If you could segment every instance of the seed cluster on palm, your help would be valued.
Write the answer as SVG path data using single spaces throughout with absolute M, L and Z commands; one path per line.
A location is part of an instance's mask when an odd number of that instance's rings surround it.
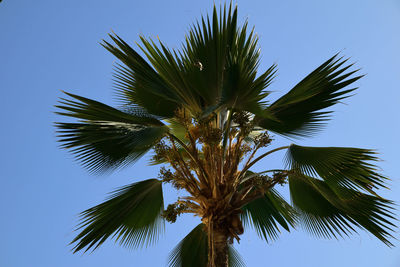
M 116 65 L 114 80 L 120 103 L 118 109 L 87 98 L 68 93 L 66 98 L 60 99 L 59 114 L 72 117 L 79 121 L 56 123 L 62 147 L 69 149 L 86 168 L 93 172 L 114 170 L 131 164 L 152 149 L 151 165 L 161 164 L 159 177 L 133 183 L 115 191 L 107 201 L 83 212 L 80 233 L 72 242 L 75 246 L 74 251 L 95 249 L 108 239 L 114 237 L 123 245 L 137 247 L 155 242 L 164 228 L 164 221 L 175 222 L 181 213 L 190 213 L 199 217 L 199 225 L 178 244 L 172 252 L 169 261 L 170 266 L 244 266 L 233 245 L 251 224 L 263 240 L 272 240 L 277 237 L 280 227 L 287 230 L 301 225 L 318 236 L 333 237 L 347 235 L 359 228 L 366 230 L 388 245 L 394 228 L 393 203 L 377 195 L 376 190 L 385 186 L 386 178 L 378 173 L 374 162 L 378 160 L 374 151 L 366 149 L 333 147 L 306 147 L 293 144 L 281 147 L 273 147 L 272 133 L 293 138 L 309 137 L 319 130 L 329 118 L 331 111 L 326 109 L 351 95 L 356 88 L 348 87 L 360 78 L 347 60 L 335 55 L 313 71 L 284 95 L 272 103 L 266 101 L 269 94 L 268 87 L 275 77 L 276 65 L 259 74 L 258 70 L 260 53 L 254 29 L 248 32 L 246 21 L 241 27 L 237 23 L 237 9 L 229 5 L 218 9 L 214 7 L 212 16 L 203 18 L 192 26 L 180 50 L 169 50 L 163 43 L 141 37 L 140 48 L 145 58 L 115 34 L 110 36 L 113 44 L 104 40 L 103 46 L 121 61 Z M 271 153 L 286 150 L 285 163 L 281 169 L 267 169 L 261 172 L 252 172 L 253 165 L 266 159 Z M 162 183 L 167 183 L 186 194 L 164 208 Z M 274 187 L 278 184 L 289 186 L 291 203 L 287 202 Z

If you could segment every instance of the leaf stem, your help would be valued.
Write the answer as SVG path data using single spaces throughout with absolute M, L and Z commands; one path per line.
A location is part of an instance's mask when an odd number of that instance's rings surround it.
M 283 147 L 279 147 L 269 151 L 261 155 L 255 159 L 245 167 L 241 172 L 246 171 L 257 162 L 268 155 L 280 150 L 287 149 L 291 146 L 281 146 Z
M 226 128 L 224 132 L 223 142 L 222 146 L 222 150 L 221 167 L 220 182 L 222 182 L 224 173 L 224 169 L 226 153 L 226 147 L 229 136 L 231 124 L 233 110 L 228 110 L 228 115 L 226 123 Z
M 270 154 L 271 154 L 277 151 L 289 148 L 291 146 L 282 146 L 269 151 L 261 155 L 255 159 L 251 162 L 247 164 L 246 165 L 242 170 L 238 176 L 235 182 L 234 188 L 235 187 L 239 184 L 242 177 L 250 167 L 254 165 L 257 162 Z
M 168 135 L 169 136 L 178 142 L 186 152 L 189 156 L 199 168 L 202 174 L 202 176 L 199 176 L 199 179 L 206 184 L 208 184 L 206 180 L 207 176 L 207 175 L 200 161 L 194 157 L 187 146 L 178 138 L 174 135 L 170 133 L 167 133 Z

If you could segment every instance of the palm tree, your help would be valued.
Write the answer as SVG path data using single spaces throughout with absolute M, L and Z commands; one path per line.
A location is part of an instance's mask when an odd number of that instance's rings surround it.
M 103 172 L 117 169 L 133 163 L 149 151 L 153 150 L 152 164 L 161 164 L 159 177 L 129 184 L 115 191 L 107 201 L 83 212 L 79 235 L 72 241 L 75 251 L 95 249 L 112 236 L 123 245 L 136 247 L 153 243 L 164 229 L 164 221 L 174 222 L 181 213 L 192 213 L 202 220 L 172 251 L 169 261 L 170 266 L 242 266 L 243 262 L 232 246 L 248 226 L 253 226 L 261 238 L 268 241 L 276 238 L 280 228 L 287 229 L 300 225 L 315 235 L 326 237 L 340 237 L 356 231 L 357 227 L 368 231 L 389 246 L 394 227 L 393 221 L 392 202 L 379 196 L 375 190 L 385 186 L 386 178 L 380 174 L 373 163 L 378 160 L 373 150 L 339 147 L 307 147 L 294 144 L 268 149 L 272 144 L 271 133 L 292 138 L 310 137 L 324 125 L 331 113 L 325 109 L 348 97 L 356 88 L 348 87 L 360 78 L 345 59 L 336 55 L 326 61 L 275 102 L 269 103 L 264 99 L 270 94 L 266 89 L 272 82 L 277 67 L 273 65 L 261 74 L 257 73 L 260 57 L 256 33 L 247 30 L 247 21 L 241 28 L 237 24 L 237 8 L 230 5 L 219 10 L 214 7 L 212 17 L 204 17 L 190 28 L 180 51 L 168 49 L 161 41 L 157 43 L 141 36 L 140 48 L 147 60 L 115 34 L 110 36 L 114 44 L 104 41 L 102 45 L 122 62 L 115 68 L 115 84 L 120 102 L 119 109 L 67 92 L 67 98 L 61 98 L 58 114 L 73 117 L 77 122 L 56 123 L 62 147 L 70 150 L 83 165 L 92 172 Z M 285 165 L 280 169 L 268 169 L 257 173 L 250 169 L 273 153 L 282 150 L 286 151 Z M 162 186 L 165 182 L 186 193 L 164 209 Z M 277 184 L 290 186 L 291 205 L 274 189 Z

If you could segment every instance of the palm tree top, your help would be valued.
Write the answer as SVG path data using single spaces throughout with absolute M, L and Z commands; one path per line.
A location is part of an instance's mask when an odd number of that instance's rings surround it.
M 352 84 L 362 77 L 347 60 L 337 54 L 328 59 L 282 96 L 272 103 L 268 101 L 268 88 L 275 77 L 277 66 L 273 64 L 263 72 L 259 72 L 260 50 L 254 28 L 249 32 L 247 22 L 238 27 L 237 8 L 230 5 L 218 9 L 214 6 L 212 17 L 203 17 L 191 27 L 180 50 L 170 50 L 164 43 L 140 36 L 139 48 L 144 57 L 116 34 L 110 35 L 112 42 L 103 41 L 102 45 L 121 61 L 115 67 L 114 80 L 121 108 L 114 108 L 91 99 L 69 93 L 60 101 L 58 114 L 75 118 L 77 122 L 57 122 L 60 145 L 71 151 L 84 167 L 94 172 L 109 171 L 129 165 L 152 149 L 154 153 L 150 164 L 163 164 L 158 179 L 151 179 L 129 185 L 115 192 L 109 200 L 82 213 L 81 233 L 74 239 L 75 251 L 96 248 L 112 235 L 123 244 L 136 247 L 155 240 L 162 229 L 164 220 L 175 222 L 180 213 L 192 213 L 201 218 L 201 223 L 175 248 L 170 259 L 171 266 L 180 266 L 191 259 L 190 253 L 198 244 L 200 257 L 208 256 L 207 263 L 226 261 L 223 255 L 231 255 L 232 265 L 242 266 L 238 256 L 231 246 L 234 239 L 239 240 L 244 228 L 252 224 L 262 239 L 271 240 L 277 237 L 280 227 L 287 230 L 300 224 L 317 236 L 334 237 L 347 235 L 359 227 L 368 231 L 386 244 L 391 246 L 393 223 L 392 202 L 379 196 L 376 191 L 385 186 L 387 178 L 380 174 L 374 163 L 378 160 L 374 151 L 367 149 L 335 147 L 306 147 L 293 144 L 263 151 L 272 144 L 271 132 L 284 136 L 298 138 L 311 136 L 320 130 L 329 119 L 332 112 L 329 108 L 352 94 L 356 88 Z M 284 169 L 268 169 L 257 173 L 251 170 L 253 165 L 266 159 L 271 153 L 287 150 Z M 186 191 L 186 195 L 164 209 L 162 183 L 171 183 L 176 189 Z M 287 203 L 274 186 L 289 184 L 292 203 Z M 195 261 L 204 267 L 204 258 Z
M 69 94 L 74 100 L 63 99 L 58 107 L 66 111 L 59 114 L 76 117 L 83 120 L 90 119 L 99 123 L 99 127 L 116 127 L 109 121 L 102 121 L 105 114 L 100 115 L 99 110 L 115 119 L 119 120 L 119 116 L 123 116 L 125 121 L 137 124 L 136 130 L 140 132 L 151 132 L 154 136 L 145 141 L 135 137 L 133 129 L 126 129 L 132 133 L 129 150 L 124 153 L 124 148 L 116 147 L 114 155 L 103 159 L 101 151 L 108 148 L 102 146 L 100 141 L 90 152 L 77 149 L 73 150 L 86 167 L 92 170 L 103 170 L 115 168 L 136 160 L 145 153 L 160 136 L 174 130 L 177 110 L 180 110 L 193 119 L 199 122 L 220 116 L 219 129 L 230 112 L 248 112 L 253 118 L 253 123 L 261 130 L 269 130 L 284 136 L 295 137 L 308 137 L 320 130 L 328 119 L 331 111 L 325 110 L 351 94 L 356 88 L 346 88 L 362 76 L 351 77 L 358 70 L 348 71 L 352 64 L 346 65 L 347 60 L 336 55 L 326 61 L 275 102 L 268 104 L 266 97 L 271 93 L 267 89 L 275 77 L 276 65 L 274 64 L 261 74 L 257 73 L 260 57 L 260 51 L 254 29 L 247 33 L 247 22 L 240 28 L 237 24 L 237 7 L 228 6 L 218 12 L 214 5 L 212 18 L 206 17 L 194 24 L 187 35 L 180 51 L 170 50 L 160 40 L 158 44 L 141 36 L 140 48 L 145 55 L 146 59 L 115 34 L 109 36 L 115 45 L 105 41 L 101 44 L 123 63 L 117 63 L 114 80 L 122 109 L 118 110 L 89 99 Z M 72 139 L 62 139 L 65 147 L 80 146 Z M 123 121 L 118 121 L 118 129 L 130 128 Z M 64 124 L 59 126 L 67 132 L 74 131 Z M 143 123 L 154 127 L 142 128 Z M 160 127 L 169 122 L 169 127 Z

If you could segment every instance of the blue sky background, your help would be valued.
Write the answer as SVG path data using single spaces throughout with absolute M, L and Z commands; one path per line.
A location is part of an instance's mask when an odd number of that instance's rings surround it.
M 114 57 L 98 44 L 112 30 L 131 44 L 139 39 L 138 34 L 153 37 L 159 36 L 170 48 L 179 48 L 189 25 L 202 15 L 211 12 L 213 1 L 172 0 L 168 1 L 57 1 L 51 0 L 28 1 L 4 0 L 0 5 L 0 99 L 1 181 L 0 208 L 0 266 L 8 267 L 153 266 L 165 266 L 168 253 L 199 221 L 191 216 L 182 216 L 174 225 L 167 224 L 165 234 L 156 246 L 134 251 L 124 248 L 109 241 L 92 254 L 72 254 L 68 244 L 75 235 L 74 228 L 78 221 L 78 213 L 104 200 L 107 193 L 120 186 L 142 179 L 156 177 L 158 167 L 148 167 L 146 159 L 140 160 L 136 165 L 108 176 L 92 176 L 75 162 L 71 155 L 57 147 L 53 123 L 61 119 L 54 114 L 56 102 L 64 90 L 115 105 L 111 79 Z M 355 96 L 334 107 L 334 117 L 325 130 L 314 138 L 296 141 L 299 145 L 326 146 L 350 146 L 376 149 L 381 153 L 383 173 L 392 179 L 389 190 L 381 191 L 382 195 L 399 203 L 400 197 L 399 127 L 400 27 L 400 0 L 274 1 L 240 1 L 238 3 L 241 22 L 248 18 L 250 25 L 254 25 L 259 36 L 262 56 L 260 69 L 264 70 L 273 63 L 279 64 L 278 76 L 269 89 L 276 91 L 271 98 L 277 98 L 320 64 L 337 52 L 352 59 L 366 76 L 356 83 L 360 88 Z M 340 241 L 317 239 L 300 230 L 282 234 L 278 241 L 268 244 L 261 240 L 250 230 L 243 234 L 241 244 L 236 246 L 249 267 L 267 266 L 348 267 L 395 267 L 400 266 L 400 242 L 394 239 L 395 248 L 389 248 L 370 235 L 362 232 Z M 282 165 L 283 152 L 256 166 L 261 170 L 264 166 L 277 167 Z M 176 194 L 169 189 L 165 197 L 167 203 L 174 200 Z M 276 145 L 293 142 L 277 137 Z

